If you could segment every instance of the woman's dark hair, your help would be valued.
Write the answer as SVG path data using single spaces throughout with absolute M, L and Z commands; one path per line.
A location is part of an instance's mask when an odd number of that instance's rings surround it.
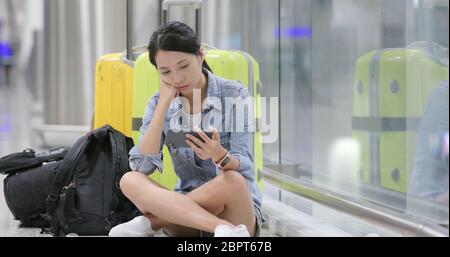
M 200 43 L 197 35 L 189 26 L 184 23 L 177 21 L 172 21 L 162 25 L 158 30 L 154 32 L 152 36 L 148 48 L 150 61 L 156 68 L 157 66 L 155 59 L 156 54 L 158 50 L 175 51 L 198 55 L 200 50 Z M 203 63 L 203 67 L 210 71 L 212 71 L 205 60 Z

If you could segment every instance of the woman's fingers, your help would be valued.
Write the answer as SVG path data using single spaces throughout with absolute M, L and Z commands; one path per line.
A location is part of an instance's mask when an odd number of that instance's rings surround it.
M 206 155 L 203 150 L 196 145 L 196 144 L 189 140 L 186 140 L 186 142 L 194 151 L 199 157 L 203 159 L 206 158 Z
M 196 132 L 202 139 L 205 143 L 209 143 L 211 139 L 202 131 L 198 128 L 196 128 L 198 127 L 194 128 L 194 132 Z
M 209 131 L 212 132 L 212 136 L 213 135 L 212 139 L 219 142 L 220 144 L 220 135 L 216 128 L 211 127 L 210 126 Z
M 203 149 L 204 149 L 208 146 L 204 143 L 206 142 L 203 142 L 199 139 L 194 136 L 188 134 L 187 136 L 186 134 L 186 138 L 190 140 L 194 143 L 199 147 Z

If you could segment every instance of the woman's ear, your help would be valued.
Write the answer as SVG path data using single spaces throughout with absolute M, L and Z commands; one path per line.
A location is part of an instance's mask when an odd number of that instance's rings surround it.
M 204 64 L 203 63 L 205 60 L 206 54 L 206 50 L 205 52 L 204 48 L 200 48 L 199 52 L 200 62 L 201 60 L 200 64 Z

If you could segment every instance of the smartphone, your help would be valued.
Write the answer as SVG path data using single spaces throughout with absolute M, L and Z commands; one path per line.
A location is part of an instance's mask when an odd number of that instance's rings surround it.
M 184 131 L 176 132 L 172 130 L 169 130 L 167 135 L 166 138 L 166 143 L 168 146 L 175 147 L 181 147 L 190 148 L 190 147 L 186 142 L 187 138 L 185 136 L 189 134 L 194 136 L 200 140 L 203 141 L 203 140 L 198 133 L 192 131 L 188 132 L 182 132 Z M 203 131 L 210 139 L 212 139 L 213 132 L 207 132 Z

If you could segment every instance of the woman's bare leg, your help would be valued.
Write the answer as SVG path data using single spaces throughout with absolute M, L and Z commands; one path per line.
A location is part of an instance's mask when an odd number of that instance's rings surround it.
M 168 190 L 163 188 L 151 181 L 143 174 L 136 172 L 127 173 L 121 180 L 121 187 L 125 195 L 150 219 L 154 229 L 164 228 L 173 235 L 194 236 L 198 235 L 198 230 L 213 232 L 216 227 L 221 224 L 246 224 L 252 236 L 255 231 L 255 217 L 253 203 L 246 181 L 238 172 L 232 171 L 227 171 L 185 196 Z
M 123 193 L 144 212 L 148 212 L 158 217 L 163 217 L 168 222 L 211 232 L 220 224 L 231 224 L 227 221 L 221 219 L 208 212 L 187 196 L 158 187 L 151 183 L 144 174 L 136 172 L 129 172 L 123 176 L 120 183 Z

